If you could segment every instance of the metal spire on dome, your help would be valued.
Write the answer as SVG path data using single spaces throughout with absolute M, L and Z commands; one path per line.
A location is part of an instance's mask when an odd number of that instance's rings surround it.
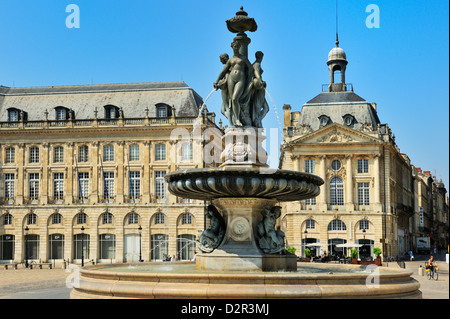
M 339 47 L 338 32 L 338 0 L 336 0 L 336 42 L 335 40 L 336 47 Z

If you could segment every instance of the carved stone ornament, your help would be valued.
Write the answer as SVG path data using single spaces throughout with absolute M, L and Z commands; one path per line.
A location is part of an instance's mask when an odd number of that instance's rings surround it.
M 352 136 L 339 132 L 335 127 L 335 129 L 326 135 L 319 138 L 317 140 L 318 143 L 344 143 L 353 141 L 353 140 Z
M 209 205 L 207 210 L 205 214 L 207 218 L 211 219 L 210 225 L 201 235 L 198 241 L 199 242 L 198 247 L 202 252 L 209 253 L 219 246 L 222 241 L 224 237 L 226 228 L 225 226 L 225 222 L 222 216 L 218 211 L 213 205 Z

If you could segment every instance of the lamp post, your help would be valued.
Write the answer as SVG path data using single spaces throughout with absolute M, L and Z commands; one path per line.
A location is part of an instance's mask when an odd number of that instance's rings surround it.
M 84 267 L 84 231 L 85 229 L 83 225 L 81 228 L 82 235 L 81 240 L 82 238 L 82 243 L 81 260 L 81 267 Z
M 28 233 L 29 229 L 27 225 L 25 228 L 25 267 L 27 268 L 29 267 L 28 260 Z
M 138 229 L 139 231 L 139 240 L 140 238 L 139 247 L 139 262 L 143 262 L 142 257 L 142 228 L 140 225 Z

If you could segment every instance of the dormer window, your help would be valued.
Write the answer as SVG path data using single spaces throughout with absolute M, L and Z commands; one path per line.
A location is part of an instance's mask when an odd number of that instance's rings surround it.
M 118 118 L 119 112 L 119 108 L 115 106 L 111 105 L 108 105 L 104 107 L 105 111 L 105 118 L 108 119 L 113 119 Z
M 69 117 L 69 110 L 67 108 L 60 106 L 55 108 L 55 112 L 56 120 L 67 120 Z
M 170 117 L 172 114 L 171 107 L 168 105 L 160 103 L 162 104 L 156 104 L 156 116 L 159 117 Z
M 19 121 L 20 119 L 20 110 L 13 108 L 9 109 L 8 110 L 8 121 L 11 122 Z
M 325 115 L 321 115 L 319 118 L 320 123 L 320 127 L 324 127 L 328 125 L 331 121 L 329 117 Z
M 349 127 L 351 127 L 354 123 L 355 119 L 351 114 L 347 114 L 343 116 L 344 125 L 345 125 Z

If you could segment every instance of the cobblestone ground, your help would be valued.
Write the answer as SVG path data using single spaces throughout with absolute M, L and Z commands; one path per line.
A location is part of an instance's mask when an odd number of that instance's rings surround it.
M 66 287 L 66 279 L 72 274 L 63 269 L 27 269 L 20 266 L 17 270 L 11 269 L 5 270 L 0 268 L 0 299 L 69 299 L 70 289 Z M 405 269 L 412 272 L 414 277 L 421 285 L 421 289 L 424 299 L 449 299 L 449 264 L 445 264 L 445 253 L 436 257 L 440 268 L 438 281 L 429 280 L 424 276 L 419 276 L 419 268 L 429 256 L 416 256 L 416 261 L 405 261 Z M 390 262 L 383 265 L 389 268 L 400 268 L 396 262 Z
M 5 270 L 0 268 L 0 298 L 13 298 L 16 294 L 18 298 L 22 298 L 20 294 L 25 293 L 29 294 L 34 292 L 38 295 L 41 290 L 62 289 L 67 289 L 67 297 L 70 291 L 66 286 L 66 278 L 71 274 L 62 269 L 26 269 L 19 265 L 18 270 L 11 269 Z

